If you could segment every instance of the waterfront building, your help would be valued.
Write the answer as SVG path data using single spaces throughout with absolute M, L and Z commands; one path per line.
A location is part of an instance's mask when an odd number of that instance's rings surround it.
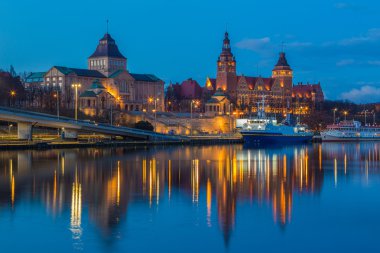
M 182 84 L 176 83 L 174 84 L 170 83 L 167 89 L 165 98 L 166 102 L 166 107 L 169 111 L 173 111 L 190 112 L 191 102 L 195 100 L 199 102 L 202 98 L 203 92 L 202 88 L 196 80 L 190 78 L 180 83 Z
M 152 74 L 142 74 L 130 73 L 127 68 L 127 58 L 120 52 L 116 43 L 109 33 L 106 33 L 99 41 L 96 49 L 87 60 L 89 68 L 85 69 L 58 66 L 54 66 L 46 72 L 31 73 L 26 79 L 25 85 L 32 94 L 37 89 L 41 94 L 59 93 L 59 102 L 61 107 L 70 109 L 74 109 L 74 91 L 71 84 L 80 83 L 79 93 L 82 100 L 93 90 L 92 85 L 95 82 L 101 85 L 110 96 L 106 96 L 101 99 L 111 99 L 115 102 L 106 101 L 107 108 L 102 108 L 100 103 L 89 103 L 98 107 L 88 110 L 88 101 L 79 104 L 85 106 L 80 108 L 85 113 L 91 111 L 92 116 L 94 111 L 101 111 L 105 109 L 110 109 L 111 105 L 124 111 L 141 110 L 147 108 L 150 101 L 155 100 L 155 108 L 159 111 L 164 111 L 164 82 Z M 46 105 L 41 100 L 40 96 L 34 96 L 32 106 L 36 106 L 45 107 Z M 80 95 L 85 92 L 85 95 Z
M 226 115 L 231 113 L 231 103 L 227 96 L 220 87 L 206 103 L 205 106 L 205 116 L 213 116 Z
M 293 71 L 286 58 L 285 52 L 280 52 L 278 60 L 273 69 L 271 77 L 236 75 L 236 60 L 231 50 L 229 35 L 226 31 L 224 39 L 222 50 L 217 62 L 217 78 L 207 78 L 204 90 L 211 95 L 221 88 L 230 99 L 231 103 L 235 104 L 239 109 L 248 112 L 257 112 L 257 103 L 262 101 L 264 96 L 266 105 L 265 111 L 271 113 L 278 113 L 282 114 L 290 112 L 305 114 L 309 113 L 324 100 L 324 95 L 320 83 L 316 84 L 300 85 L 293 85 Z
M 223 42 L 222 51 L 218 58 L 217 63 L 217 73 L 216 82 L 215 87 L 216 85 L 216 90 L 221 89 L 224 91 L 228 91 L 229 94 L 234 100 L 236 96 L 237 81 L 236 68 L 236 61 L 234 55 L 232 54 L 229 36 L 228 32 L 225 32 L 225 36 Z M 207 88 L 207 83 L 206 86 Z
M 120 110 L 120 104 L 118 100 L 110 93 L 106 89 L 99 80 L 95 80 L 90 87 L 90 88 L 83 92 L 80 96 L 80 107 L 83 112 L 87 115 L 93 116 L 100 115 L 104 114 L 105 111 L 113 106 L 116 109 Z

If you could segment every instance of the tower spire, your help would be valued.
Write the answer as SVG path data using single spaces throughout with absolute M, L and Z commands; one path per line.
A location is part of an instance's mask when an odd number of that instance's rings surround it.
M 284 54 L 285 50 L 284 52 L 285 48 L 285 44 L 284 41 L 282 41 L 281 46 L 281 52 L 283 52 Z
M 109 21 L 107 18 L 106 23 L 106 34 L 108 34 L 109 30 Z

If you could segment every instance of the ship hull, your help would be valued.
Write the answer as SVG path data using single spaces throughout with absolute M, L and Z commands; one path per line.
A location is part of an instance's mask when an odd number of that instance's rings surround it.
M 307 143 L 312 141 L 312 135 L 291 135 L 271 134 L 247 133 L 241 132 L 245 144 L 257 144 L 278 143 L 289 144 L 292 143 Z
M 380 141 L 380 137 L 351 137 L 335 136 L 321 133 L 322 141 L 325 142 L 351 142 L 368 141 Z

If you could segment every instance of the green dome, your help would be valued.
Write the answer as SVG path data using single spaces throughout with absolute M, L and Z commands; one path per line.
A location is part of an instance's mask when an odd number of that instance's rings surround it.
M 105 89 L 105 88 L 102 84 L 97 78 L 95 81 L 94 79 L 94 81 L 90 87 L 90 89 Z
M 218 89 L 214 94 L 213 96 L 225 96 L 225 94 L 221 88 L 218 88 Z

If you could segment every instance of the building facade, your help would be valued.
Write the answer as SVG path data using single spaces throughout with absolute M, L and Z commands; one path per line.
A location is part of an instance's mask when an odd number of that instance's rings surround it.
M 102 98 L 113 100 L 104 103 L 80 102 L 81 108 L 84 113 L 91 112 L 90 115 L 111 107 L 126 111 L 137 110 L 142 110 L 149 107 L 150 101 L 155 101 L 155 108 L 159 111 L 164 111 L 164 82 L 152 74 L 142 74 L 130 73 L 127 68 L 127 58 L 120 52 L 116 43 L 110 34 L 106 33 L 100 40 L 94 52 L 87 60 L 88 68 L 84 69 L 55 66 L 43 73 L 33 73 L 28 76 L 24 86 L 30 89 L 38 89 L 45 93 L 55 93 L 59 94 L 59 103 L 61 108 L 74 109 L 75 99 L 73 84 L 80 84 L 78 91 L 81 99 L 85 97 L 80 94 L 92 94 L 94 82 L 100 84 L 108 95 Z M 43 103 L 39 101 L 38 97 L 34 97 L 36 101 L 32 105 L 44 107 Z M 106 108 L 102 108 L 102 105 L 107 105 Z
M 236 98 L 237 79 L 236 70 L 236 62 L 235 58 L 232 53 L 231 48 L 229 36 L 228 32 L 225 32 L 225 36 L 223 42 L 222 51 L 218 58 L 217 63 L 216 90 L 221 89 L 224 91 L 228 91 L 229 94 L 232 99 Z
M 212 95 L 219 89 L 223 90 L 230 101 L 240 110 L 247 112 L 256 112 L 258 103 L 262 101 L 264 96 L 266 106 L 265 110 L 270 113 L 283 114 L 290 112 L 306 114 L 315 109 L 317 105 L 324 101 L 324 95 L 320 83 L 316 84 L 300 85 L 293 85 L 293 71 L 286 58 L 285 52 L 280 52 L 278 60 L 273 69 L 271 77 L 236 75 L 236 60 L 232 53 L 230 43 L 229 34 L 226 32 L 224 37 L 222 51 L 217 62 L 217 78 L 207 78 L 204 90 L 208 93 Z

